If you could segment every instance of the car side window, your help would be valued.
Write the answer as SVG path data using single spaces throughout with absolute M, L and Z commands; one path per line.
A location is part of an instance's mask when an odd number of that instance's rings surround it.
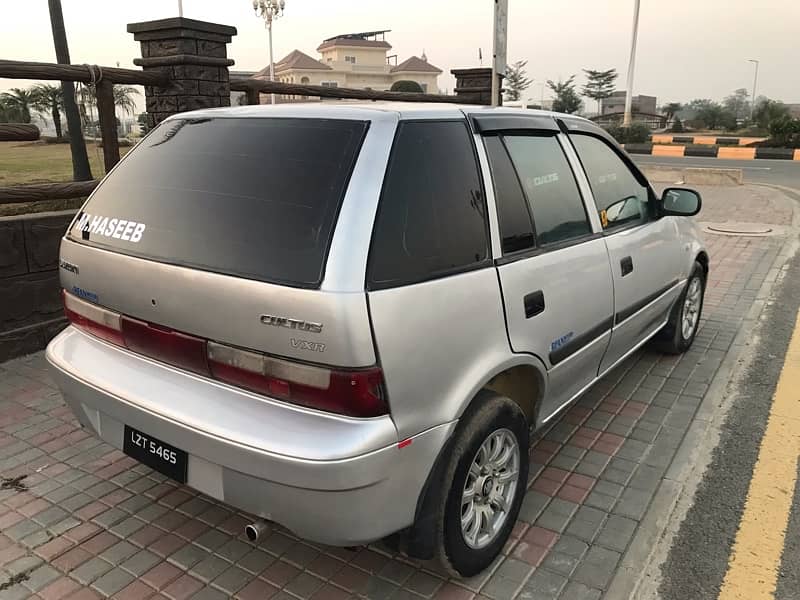
M 464 121 L 420 122 L 401 122 L 396 135 L 385 178 L 372 238 L 368 270 L 368 280 L 372 289 L 389 287 L 427 280 L 479 266 L 489 259 L 485 201 L 471 136 Z
M 530 213 L 520 183 L 509 156 L 499 136 L 485 136 L 484 142 L 492 174 L 503 254 L 507 254 L 531 248 L 535 245 L 534 234 Z
M 543 246 L 550 244 L 561 243 L 588 235 L 592 233 L 582 198 L 573 173 L 556 136 L 506 135 L 503 139 L 520 181 L 532 213 L 537 243 Z
M 633 223 L 646 221 L 649 214 L 648 202 L 649 196 L 648 188 L 639 182 L 625 163 L 603 140 L 587 135 L 573 134 L 571 138 L 589 180 L 603 229 L 611 229 Z

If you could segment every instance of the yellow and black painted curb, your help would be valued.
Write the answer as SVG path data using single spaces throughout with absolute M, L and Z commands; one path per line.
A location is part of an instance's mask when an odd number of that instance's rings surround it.
M 713 145 L 720 146 L 747 146 L 753 143 L 764 141 L 767 137 L 734 137 L 726 136 L 722 137 L 708 136 L 690 136 L 667 134 L 653 134 L 650 139 L 655 144 Z
M 725 147 L 706 145 L 669 145 L 649 143 L 630 143 L 623 146 L 629 154 L 639 154 L 670 157 L 701 157 L 743 160 L 763 159 L 780 160 L 791 160 L 800 161 L 800 149 L 757 147 Z

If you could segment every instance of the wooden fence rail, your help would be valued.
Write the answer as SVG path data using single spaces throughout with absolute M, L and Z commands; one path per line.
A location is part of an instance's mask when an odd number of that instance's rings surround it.
M 169 74 L 157 72 L 92 65 L 71 65 L 51 63 L 4 60 L 0 60 L 0 78 L 44 80 L 75 81 L 85 83 L 91 83 L 98 78 L 116 84 L 151 85 L 166 85 L 169 80 Z
M 0 141 L 34 141 L 39 139 L 40 135 L 39 129 L 36 125 L 27 123 L 0 123 Z
M 293 84 L 256 79 L 230 79 L 230 90 L 247 92 L 248 104 L 259 104 L 259 93 L 271 93 L 290 96 L 309 96 L 325 98 L 398 101 L 409 102 L 456 103 L 464 104 L 466 99 L 448 95 L 383 91 L 336 87 L 330 87 L 311 85 Z
M 77 198 L 89 195 L 101 180 L 55 183 L 34 184 L 0 187 L 0 205 L 9 204 L 16 204 L 39 201 Z

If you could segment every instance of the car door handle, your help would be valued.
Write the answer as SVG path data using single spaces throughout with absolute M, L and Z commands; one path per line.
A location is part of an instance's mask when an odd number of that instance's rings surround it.
M 624 277 L 632 272 L 633 272 L 633 263 L 632 258 L 629 256 L 621 259 L 620 263 L 621 269 L 621 276 Z
M 545 308 L 545 301 L 543 292 L 540 290 L 538 291 L 527 294 L 524 298 L 525 318 L 530 318 L 544 312 Z

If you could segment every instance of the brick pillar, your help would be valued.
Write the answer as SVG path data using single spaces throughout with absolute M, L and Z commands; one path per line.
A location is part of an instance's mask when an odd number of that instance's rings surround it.
M 234 64 L 233 60 L 227 58 L 227 45 L 237 32 L 234 27 L 184 18 L 177 17 L 166 19 L 128 24 L 127 29 L 141 45 L 142 58 L 134 58 L 134 64 L 142 67 L 144 71 L 165 71 L 171 80 L 167 86 L 145 86 L 146 105 L 148 125 L 153 126 L 172 114 L 192 110 L 230 105 L 230 89 L 228 68 Z
M 470 103 L 487 105 L 491 105 L 491 83 L 492 69 L 488 67 L 482 68 L 454 69 L 450 71 L 456 79 L 455 93 L 459 99 L 463 99 L 466 103 Z M 502 105 L 502 89 L 500 89 L 498 103 Z

